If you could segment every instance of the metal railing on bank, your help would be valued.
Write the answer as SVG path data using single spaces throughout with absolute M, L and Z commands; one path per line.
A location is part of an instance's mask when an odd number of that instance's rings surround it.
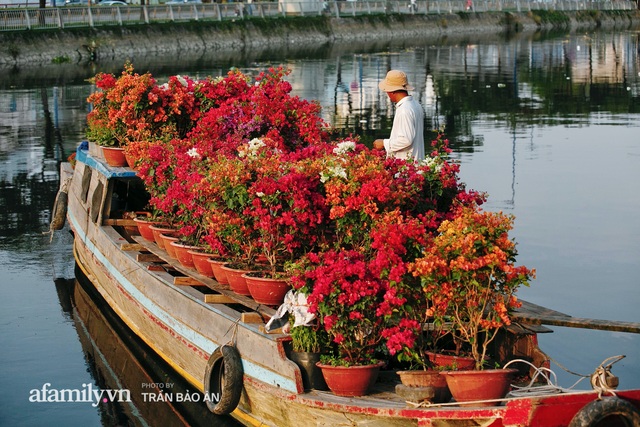
M 533 10 L 566 11 L 593 10 L 632 10 L 637 8 L 636 2 L 628 0 L 602 1 L 578 0 L 558 0 L 538 1 L 516 0 L 384 0 L 330 1 L 310 0 L 298 2 L 286 0 L 277 2 L 184 3 L 180 4 L 112 6 L 94 5 L 38 8 L 30 6 L 34 3 L 23 3 L 14 5 L 22 7 L 6 7 L 0 10 L 0 31 L 11 31 L 84 27 L 136 25 L 154 23 L 200 21 L 216 21 L 272 17 L 328 15 L 337 17 L 379 14 L 437 14 L 467 12 L 525 12 Z

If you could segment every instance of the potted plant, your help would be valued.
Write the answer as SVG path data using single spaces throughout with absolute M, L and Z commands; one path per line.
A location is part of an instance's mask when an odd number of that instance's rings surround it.
M 427 344 L 425 342 L 430 334 L 425 331 L 426 318 L 424 322 L 420 322 L 416 325 L 411 325 L 406 329 L 413 330 L 413 335 L 418 337 L 411 347 L 404 346 L 403 350 L 397 354 L 398 361 L 405 364 L 407 368 L 396 371 L 401 383 L 396 386 L 396 393 L 408 400 L 417 402 L 426 401 L 434 403 L 439 403 L 448 402 L 451 398 L 451 394 L 447 385 L 446 378 L 440 374 L 444 369 L 431 363 L 426 353 Z
M 126 161 L 123 148 L 133 133 L 138 131 L 132 119 L 140 113 L 146 103 L 140 98 L 150 92 L 155 86 L 155 81 L 149 73 L 141 76 L 133 72 L 133 66 L 127 63 L 122 75 L 117 78 L 111 74 L 101 73 L 97 74 L 93 80 L 98 90 L 92 93 L 86 100 L 92 105 L 92 109 L 87 116 L 87 124 L 86 135 L 90 142 L 102 146 L 105 160 L 112 166 L 126 166 Z
M 359 251 L 342 249 L 308 254 L 298 262 L 298 266 L 306 264 L 301 273 L 293 276 L 294 287 L 308 295 L 309 312 L 317 315 L 320 323 L 331 340 L 332 352 L 323 356 L 318 364 L 330 390 L 336 395 L 345 396 L 363 396 L 375 382 L 383 362 L 378 358 L 377 349 L 383 341 L 381 331 L 385 324 L 380 311 L 388 287 L 386 282 L 373 275 L 370 262 Z
M 384 330 L 383 334 L 387 339 L 386 345 L 390 354 L 396 357 L 401 368 L 396 372 L 400 379 L 401 384 L 396 385 L 396 393 L 407 400 L 416 402 L 429 401 L 435 403 L 449 402 L 451 395 L 444 376 L 439 373 L 444 369 L 432 363 L 428 356 L 428 350 L 434 346 L 435 337 L 439 336 L 439 330 L 431 321 L 424 295 L 419 287 L 412 288 L 416 291 L 408 298 L 409 302 L 394 312 L 399 319 L 390 327 Z
M 490 344 L 496 337 L 501 328 L 510 324 L 509 310 L 520 306 L 515 293 L 521 285 L 528 286 L 529 280 L 535 276 L 535 271 L 514 264 L 517 254 L 515 242 L 509 239 L 508 233 L 513 223 L 513 216 L 483 211 L 479 207 L 471 205 L 457 209 L 453 218 L 442 222 L 435 237 L 425 247 L 423 254 L 411 267 L 413 274 L 420 278 L 425 292 L 432 301 L 432 315 L 439 321 L 446 324 L 454 340 L 461 346 L 467 345 L 475 363 L 475 369 L 471 371 L 448 371 L 444 373 L 452 393 L 457 401 L 475 399 L 475 396 L 456 396 L 459 376 L 475 379 L 480 371 L 501 377 L 492 395 L 481 397 L 487 399 L 503 397 L 508 388 L 509 377 L 516 370 L 485 369 Z M 479 388 L 488 391 L 493 380 L 483 378 Z M 468 391 L 473 387 L 462 387 Z
M 300 368 L 305 389 L 327 390 L 327 386 L 321 371 L 317 364 L 320 360 L 321 356 L 328 351 L 330 344 L 328 336 L 316 321 L 312 321 L 311 325 L 303 325 L 293 326 L 290 330 L 290 335 L 292 339 L 292 349 L 290 357 Z
M 322 163 L 317 159 L 322 158 L 321 152 L 331 148 L 320 144 L 312 149 L 302 149 L 294 156 L 279 150 L 274 141 L 267 138 L 255 138 L 243 151 L 243 157 L 251 166 L 255 179 L 248 188 L 251 207 L 246 213 L 252 220 L 256 233 L 256 244 L 258 253 L 267 266 L 265 273 L 271 278 L 286 277 L 284 266 L 286 262 L 294 261 L 310 251 L 317 248 L 325 233 L 329 210 L 325 202 L 321 180 Z
M 150 73 L 140 74 L 136 73 L 132 64 L 127 61 L 120 76 L 106 73 L 98 73 L 93 80 L 98 90 L 92 93 L 86 100 L 93 106 L 87 117 L 86 137 L 92 142 L 103 147 L 105 159 L 109 160 L 109 156 L 118 156 L 118 166 L 127 165 L 124 149 L 131 143 L 136 142 L 144 143 L 158 139 L 168 141 L 174 138 L 181 138 L 185 136 L 199 116 L 200 103 L 196 94 L 197 84 L 193 80 L 180 76 L 172 76 L 165 85 L 158 85 Z M 128 153 L 133 162 L 137 161 L 136 155 L 140 148 Z
M 438 334 L 429 316 L 429 302 L 423 291 L 419 280 L 412 275 L 408 268 L 412 260 L 419 255 L 426 242 L 427 232 L 423 223 L 415 219 L 410 221 L 406 218 L 401 219 L 391 213 L 384 216 L 373 236 L 379 241 L 375 245 L 388 261 L 388 267 L 382 269 L 380 274 L 384 277 L 388 277 L 385 271 L 393 272 L 388 293 L 389 300 L 397 303 L 385 315 L 387 327 L 382 331 L 388 353 L 397 359 L 400 369 L 396 372 L 402 384 L 396 385 L 396 393 L 409 401 L 419 402 L 426 401 L 437 403 L 448 401 L 451 397 L 445 378 L 440 375 L 440 369 L 433 366 L 427 356 L 427 349 L 431 347 Z M 402 223 L 402 227 L 395 226 Z

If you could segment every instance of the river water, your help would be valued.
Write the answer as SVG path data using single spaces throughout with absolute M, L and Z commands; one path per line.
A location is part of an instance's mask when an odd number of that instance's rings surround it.
M 529 301 L 578 317 L 640 322 L 640 276 L 640 33 L 632 32 L 478 37 L 471 40 L 415 40 L 373 45 L 321 46 L 316 49 L 206 54 L 197 58 L 131 58 L 138 72 L 150 71 L 160 80 L 171 74 L 187 74 L 194 77 L 225 74 L 231 66 L 252 74 L 281 63 L 292 70 L 288 78 L 296 95 L 321 102 L 324 118 L 335 126 L 361 136 L 365 142 L 386 135 L 394 112 L 385 95 L 377 91 L 377 83 L 391 67 L 405 70 L 425 111 L 425 129 L 444 128 L 462 168 L 461 177 L 468 187 L 489 193 L 488 210 L 502 210 L 517 216 L 512 236 L 518 241 L 519 263 L 537 269 L 537 279 L 519 295 Z M 107 372 L 112 348 L 127 348 L 118 334 L 100 339 L 109 327 L 88 332 L 81 320 L 91 304 L 70 305 L 68 286 L 74 274 L 70 235 L 65 231 L 45 235 L 58 182 L 57 163 L 71 153 L 82 138 L 87 96 L 93 87 L 85 80 L 99 71 L 119 72 L 123 60 L 92 64 L 72 64 L 3 71 L 0 92 L 0 425 L 23 426 L 60 425 L 164 425 L 199 424 L 234 425 L 228 418 L 207 418 L 207 414 L 185 415 L 169 405 L 153 402 L 141 408 L 95 405 L 89 402 L 34 402 L 34 393 L 48 383 L 55 389 L 116 388 L 135 376 L 138 384 L 175 380 L 170 372 L 157 372 L 146 365 L 145 349 L 120 364 L 141 366 L 141 373 Z M 552 364 L 560 386 L 570 387 L 580 379 L 562 368 L 588 376 L 607 357 L 623 354 L 627 357 L 614 365 L 613 372 L 619 376 L 621 388 L 640 388 L 640 335 L 555 327 L 553 333 L 540 335 L 540 345 L 557 364 Z M 162 416 L 161 407 L 176 417 Z M 589 388 L 587 379 L 576 387 Z

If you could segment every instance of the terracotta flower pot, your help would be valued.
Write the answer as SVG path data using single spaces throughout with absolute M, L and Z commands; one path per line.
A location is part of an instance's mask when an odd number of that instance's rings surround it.
M 229 283 L 226 273 L 227 272 L 221 268 L 227 261 L 213 258 L 208 260 L 211 267 L 212 272 L 217 282 L 223 285 L 228 285 Z
M 240 295 L 250 296 L 251 294 L 247 285 L 246 278 L 242 276 L 246 273 L 251 272 L 251 270 L 238 268 L 233 268 L 229 263 L 221 265 L 222 270 L 226 273 L 226 277 L 231 290 Z
M 261 273 L 246 273 L 243 276 L 251 296 L 258 303 L 267 305 L 278 306 L 282 303 L 287 292 L 292 289 L 292 288 L 286 279 L 275 279 L 267 277 L 263 277 L 259 275 Z
M 452 395 L 456 402 L 460 402 L 462 406 L 493 406 L 497 404 L 496 402 L 481 402 L 485 400 L 498 399 L 504 398 L 510 388 L 510 383 L 513 376 L 518 371 L 515 369 L 490 369 L 488 370 L 444 371 L 440 374 L 446 378 L 447 384 Z
M 469 370 L 475 368 L 475 361 L 473 357 L 467 356 L 457 356 L 452 354 L 444 353 L 437 353 L 427 352 L 427 355 L 430 361 L 436 366 L 448 369 L 449 370 Z
M 323 376 L 331 392 L 339 396 L 353 397 L 366 395 L 377 379 L 380 368 L 383 364 L 383 361 L 377 364 L 360 366 L 350 366 L 350 367 L 326 365 L 319 362 L 316 365 L 321 368 Z
M 194 246 L 181 244 L 179 241 L 174 241 L 169 244 L 172 246 L 178 260 L 183 267 L 190 268 L 195 268 L 193 258 L 189 251 L 197 247 Z
M 155 242 L 153 231 L 149 228 L 158 222 L 146 220 L 141 218 L 134 218 L 133 221 L 137 224 L 138 230 L 141 236 L 146 240 L 151 242 Z
M 409 387 L 410 389 L 423 388 L 429 393 L 426 399 L 434 403 L 439 403 L 448 402 L 451 398 L 451 394 L 448 387 L 446 379 L 443 375 L 440 375 L 440 371 L 432 370 L 421 370 L 401 371 L 396 372 L 400 378 L 402 385 Z M 398 388 L 396 388 L 396 393 L 398 393 Z
M 420 387 L 436 386 L 439 387 L 446 386 L 446 378 L 441 375 L 439 371 L 431 370 L 426 370 L 418 369 L 420 370 L 400 371 L 397 372 L 402 384 L 409 386 Z
M 137 218 L 151 218 L 151 213 L 144 211 L 137 211 L 135 212 L 127 212 L 123 215 L 123 219 L 131 219 L 135 220 Z M 132 226 L 130 225 L 126 225 L 122 228 L 131 236 L 136 236 L 140 235 L 139 227 L 137 223 Z
M 164 244 L 164 248 L 168 255 L 172 258 L 176 259 L 177 257 L 175 250 L 175 247 L 171 245 L 171 242 L 175 242 L 179 240 L 178 237 L 176 237 L 172 235 L 160 234 L 160 238 L 161 238 Z
M 126 149 L 124 153 L 126 163 L 129 168 L 135 171 L 137 171 L 137 169 L 135 166 L 135 161 L 133 157 L 129 154 L 128 155 Z
M 192 249 L 188 251 L 192 257 L 195 269 L 201 274 L 207 277 L 214 277 L 214 275 L 209 260 L 214 256 L 210 253 L 204 252 L 200 249 Z
M 149 227 L 153 234 L 154 240 L 160 249 L 166 249 L 165 247 L 164 240 L 161 238 L 161 234 L 164 234 L 168 236 L 173 236 L 175 233 L 175 229 L 169 227 L 165 224 L 157 224 Z
M 126 159 L 124 153 L 124 149 L 117 147 L 111 147 L 103 146 L 102 149 L 105 160 L 109 166 L 116 167 L 122 167 L 127 165 Z

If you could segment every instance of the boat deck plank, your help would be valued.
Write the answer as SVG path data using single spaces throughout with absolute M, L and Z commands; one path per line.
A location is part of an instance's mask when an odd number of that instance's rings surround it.
M 393 409 L 403 408 L 409 405 L 405 399 L 398 395 L 395 391 L 395 387 L 399 382 L 399 378 L 394 371 L 380 371 L 378 378 L 375 384 L 371 386 L 368 394 L 358 397 L 350 403 L 354 406 Z M 344 402 L 343 398 L 334 394 L 330 391 L 312 390 L 307 392 L 308 396 L 313 399 L 321 400 L 326 404 L 340 404 Z
M 141 252 L 137 254 L 136 259 L 138 262 L 159 263 L 163 261 L 160 258 L 153 254 L 144 252 Z
M 163 262 L 185 277 L 190 277 L 194 280 L 219 294 L 223 295 L 236 304 L 240 304 L 246 308 L 259 313 L 263 319 L 267 320 L 275 314 L 275 309 L 255 302 L 252 298 L 235 293 L 227 286 L 221 284 L 212 278 L 207 277 L 199 273 L 194 269 L 189 269 L 182 266 L 179 262 L 168 255 L 167 252 L 160 248 L 154 243 L 149 242 L 140 236 L 132 236 L 132 239 L 144 247 L 145 250 L 160 258 Z M 188 279 L 178 279 L 182 281 Z M 175 276 L 172 283 L 176 280 Z M 184 286 L 183 282 L 180 286 Z
M 527 323 L 538 325 L 544 324 L 549 325 L 589 329 L 636 333 L 640 333 L 640 323 L 634 322 L 616 321 L 574 317 L 569 315 L 531 303 L 526 301 L 522 301 L 523 305 L 514 312 L 513 316 L 516 320 Z
M 179 277 L 174 277 L 173 281 L 174 285 L 185 286 L 207 286 L 202 282 L 192 277 L 188 276 L 177 276 Z
M 206 303 L 215 304 L 226 304 L 235 303 L 235 301 L 227 296 L 226 295 L 216 294 L 203 294 L 204 296 L 204 300 Z

